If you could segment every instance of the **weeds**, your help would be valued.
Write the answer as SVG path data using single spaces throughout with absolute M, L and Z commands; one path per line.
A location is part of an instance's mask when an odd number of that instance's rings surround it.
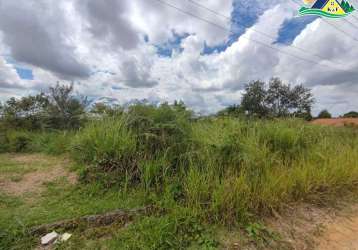
M 334 195 L 354 187 L 358 180 L 358 141 L 356 132 L 352 129 L 336 129 L 310 126 L 299 120 L 262 121 L 227 118 L 211 119 L 191 122 L 189 114 L 168 105 L 159 108 L 138 105 L 133 107 L 126 113 L 118 117 L 114 117 L 90 124 L 78 134 L 73 143 L 75 156 L 83 162 L 96 163 L 90 168 L 95 172 L 93 181 L 109 180 L 109 185 L 132 186 L 143 187 L 148 193 L 153 192 L 163 195 L 163 190 L 171 190 L 174 202 L 199 212 L 207 221 L 228 225 L 235 225 L 248 222 L 255 215 L 270 214 L 271 209 L 279 209 L 284 203 L 305 199 L 320 199 L 321 194 Z
M 159 107 L 136 105 L 120 114 L 89 122 L 85 127 L 76 133 L 30 134 L 2 137 L 10 146 L 21 151 L 34 150 L 45 151 L 56 154 L 68 150 L 72 157 L 81 164 L 88 165 L 82 171 L 81 180 L 88 185 L 83 186 L 105 194 L 119 189 L 121 195 L 130 197 L 134 191 L 142 194 L 138 202 L 143 204 L 152 203 L 167 209 L 169 213 L 162 217 L 152 217 L 144 218 L 119 233 L 107 243 L 113 248 L 122 249 L 181 249 L 191 247 L 210 249 L 216 247 L 216 241 L 212 234 L 202 228 L 209 228 L 213 225 L 223 225 L 227 227 L 248 225 L 245 230 L 254 241 L 266 242 L 274 236 L 259 224 L 252 223 L 259 217 L 270 215 L 273 210 L 280 210 L 285 204 L 304 200 L 319 203 L 354 190 L 358 181 L 358 137 L 357 130 L 353 128 L 335 128 L 311 126 L 299 120 L 249 120 L 226 117 L 192 120 L 191 113 L 179 106 L 163 104 Z M 77 199 L 84 199 L 79 203 L 82 208 L 94 200 L 90 193 L 76 195 L 64 203 L 68 205 L 75 204 Z M 117 206 L 106 199 L 113 207 Z

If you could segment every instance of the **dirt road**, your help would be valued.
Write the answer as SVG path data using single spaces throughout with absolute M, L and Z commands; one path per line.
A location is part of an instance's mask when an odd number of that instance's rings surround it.
M 358 250 L 358 214 L 353 217 L 340 217 L 335 219 L 332 224 L 328 225 L 324 231 L 322 236 L 319 240 L 319 244 L 318 245 L 317 250 Z
M 284 213 L 266 221 L 266 225 L 281 235 L 282 242 L 288 243 L 287 249 L 300 250 L 358 250 L 358 204 L 355 199 L 352 201 L 343 203 L 334 207 L 315 206 L 310 204 L 297 204 L 289 208 Z M 275 246 L 268 249 L 279 249 Z
M 322 125 L 326 125 L 339 127 L 346 126 L 358 126 L 358 118 L 334 118 L 330 119 L 317 119 L 311 122 L 311 124 Z

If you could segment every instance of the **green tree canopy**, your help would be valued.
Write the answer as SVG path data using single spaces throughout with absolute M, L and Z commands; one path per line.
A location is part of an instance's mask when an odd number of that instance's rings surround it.
M 318 115 L 317 118 L 324 119 L 328 119 L 332 118 L 332 116 L 330 112 L 327 110 L 326 109 L 322 110 Z
M 349 118 L 358 118 L 358 112 L 354 111 L 350 111 L 352 112 L 349 112 L 343 115 L 345 116 L 342 117 Z
M 267 88 L 265 83 L 260 81 L 250 82 L 245 88 L 245 92 L 242 99 L 241 107 L 248 115 L 252 115 L 260 117 L 286 117 L 291 116 L 300 117 L 308 119 L 311 117 L 311 108 L 314 102 L 314 99 L 310 89 L 306 88 L 302 85 L 291 87 L 291 85 L 283 83 L 281 79 L 277 78 L 272 78 L 269 82 Z
M 50 89 L 48 94 L 43 93 L 33 96 L 31 95 L 17 99 L 13 97 L 0 106 L 0 118 L 4 126 L 8 128 L 21 128 L 31 130 L 36 130 L 48 128 L 53 129 L 78 129 L 85 117 L 86 98 L 81 99 L 72 94 L 73 92 L 73 86 L 57 85 Z
M 265 88 L 265 83 L 261 81 L 255 81 L 251 82 L 245 86 L 245 93 L 242 98 L 241 107 L 247 114 L 260 117 L 265 117 L 269 114 L 269 110 L 266 104 L 267 92 Z

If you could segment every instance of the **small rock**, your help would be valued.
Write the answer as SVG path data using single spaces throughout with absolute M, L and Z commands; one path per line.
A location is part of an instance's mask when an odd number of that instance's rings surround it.
M 72 235 L 73 234 L 66 233 L 62 234 L 59 238 L 59 241 L 62 242 L 64 242 L 68 240 Z
M 43 245 L 47 245 L 52 243 L 60 236 L 54 231 L 50 233 L 49 233 L 41 238 L 41 244 Z

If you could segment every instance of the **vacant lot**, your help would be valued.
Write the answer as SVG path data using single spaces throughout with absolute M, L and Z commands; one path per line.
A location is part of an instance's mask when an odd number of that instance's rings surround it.
M 230 118 L 191 119 L 185 110 L 166 106 L 160 107 L 137 106 L 127 113 L 88 122 L 82 130 L 67 132 L 46 132 L 8 131 L 3 136 L 5 144 L 2 150 L 23 152 L 0 154 L 1 208 L 0 212 L 1 246 L 6 249 L 26 249 L 38 246 L 39 236 L 30 234 L 32 227 L 68 219 L 75 221 L 85 215 L 101 214 L 120 209 L 130 209 L 150 206 L 156 208 L 149 214 L 141 214 L 110 225 L 89 226 L 79 224 L 69 232 L 74 234 L 69 242 L 59 248 L 67 249 L 235 249 L 239 247 L 243 249 L 310 249 L 319 244 L 321 230 L 337 219 L 337 224 L 343 224 L 330 208 L 351 197 L 347 207 L 357 202 L 358 164 L 358 134 L 354 127 L 311 126 L 301 120 L 258 120 Z M 330 233 L 321 237 L 331 238 Z M 68 230 L 59 228 L 59 233 Z
M 120 208 L 127 208 L 143 205 L 134 201 L 143 200 L 143 196 L 137 193 L 130 197 L 109 190 L 104 193 L 92 186 L 78 186 L 77 176 L 73 169 L 73 163 L 62 157 L 51 157 L 40 154 L 2 154 L 0 158 L 0 178 L 1 182 L 0 189 L 1 200 L 0 207 L 1 244 L 0 249 L 7 249 L 6 244 L 15 249 L 42 249 L 39 243 L 39 236 L 28 235 L 24 229 L 41 224 L 93 214 L 100 214 Z M 349 203 L 337 203 L 335 208 L 318 206 L 311 204 L 292 204 L 281 211 L 281 215 L 262 218 L 262 223 L 254 223 L 242 228 L 228 230 L 224 228 L 207 226 L 218 233 L 216 237 L 209 234 L 203 236 L 209 245 L 215 238 L 218 244 L 210 249 L 260 249 L 264 248 L 277 249 L 356 249 L 357 245 L 356 235 L 358 231 L 358 207 L 355 203 L 356 199 L 352 198 Z M 134 222 L 125 227 L 118 224 L 107 226 L 74 229 L 70 231 L 73 235 L 70 241 L 65 244 L 57 245 L 55 249 L 118 249 L 117 246 L 122 246 L 126 249 L 132 249 L 130 242 L 156 231 L 165 225 L 154 225 L 168 220 L 167 214 L 161 219 L 155 216 L 139 218 Z M 146 239 L 154 240 L 152 244 L 139 245 L 143 249 L 154 249 L 160 238 L 150 237 Z M 201 249 L 209 249 L 203 246 L 196 246 Z M 196 234 L 201 235 L 200 228 Z M 124 246 L 122 240 L 128 241 Z M 20 186 L 13 190 L 14 185 Z
M 95 185 L 85 186 L 78 186 L 74 163 L 63 157 L 56 157 L 39 154 L 1 154 L 0 159 L 0 249 L 31 249 L 39 246 L 39 237 L 32 236 L 28 231 L 31 227 L 65 219 L 77 218 L 83 215 L 100 214 L 117 209 L 143 206 L 139 202 L 144 199 L 134 194 L 127 198 L 119 192 L 112 191 L 102 192 Z M 66 249 L 98 249 L 101 240 L 116 231 L 116 227 L 111 228 L 98 228 L 73 232 L 73 236 L 67 245 L 58 247 Z

